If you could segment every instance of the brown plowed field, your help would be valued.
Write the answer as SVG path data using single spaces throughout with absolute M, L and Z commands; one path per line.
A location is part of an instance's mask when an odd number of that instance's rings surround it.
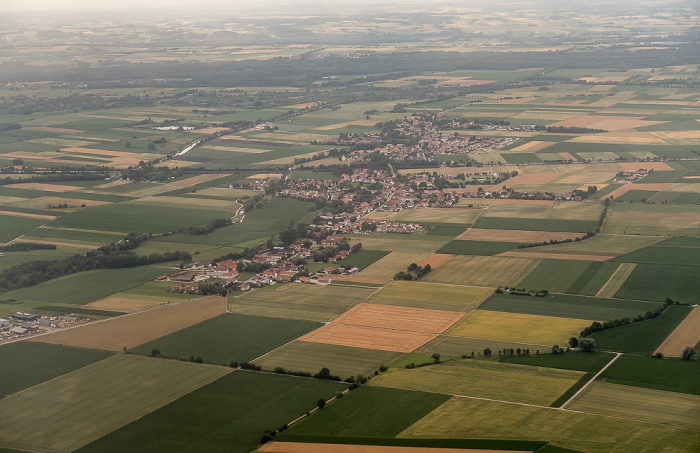
M 700 340 L 700 307 L 695 307 L 690 313 L 666 339 L 656 351 L 655 354 L 659 352 L 668 357 L 680 357 L 683 350 L 686 346 L 694 347 Z
M 554 240 L 562 241 L 566 239 L 573 239 L 583 235 L 580 233 L 556 232 L 542 231 L 518 230 L 496 229 L 491 229 L 471 228 L 455 238 L 461 240 L 504 242 L 513 242 L 530 243 Z
M 356 326 L 371 327 L 425 333 L 442 333 L 463 317 L 467 313 L 461 312 L 383 305 L 359 303 L 332 322 L 336 324 L 340 324 Z
M 400 352 L 406 353 L 411 352 L 437 337 L 437 334 L 430 334 L 357 326 L 352 326 L 340 324 L 328 324 L 299 338 L 299 340 L 307 342 L 329 344 L 361 348 Z
M 113 351 L 121 351 L 124 347 L 131 348 L 211 318 L 225 312 L 226 306 L 226 297 L 212 296 L 159 309 L 155 309 L 111 319 L 36 337 L 30 341 Z
M 452 255 L 448 254 L 438 254 L 436 253 L 429 256 L 423 260 L 416 264 L 422 267 L 427 266 L 425 265 L 429 264 L 433 270 L 446 261 Z
M 268 453 L 514 453 L 514 451 L 496 450 L 464 449 L 421 447 L 387 446 L 367 445 L 331 444 L 293 442 L 282 442 L 272 441 L 267 443 L 256 451 Z

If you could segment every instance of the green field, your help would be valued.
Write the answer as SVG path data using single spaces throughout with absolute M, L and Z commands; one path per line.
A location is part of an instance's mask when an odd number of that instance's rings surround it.
M 578 319 L 593 319 L 603 321 L 619 318 L 628 317 L 632 318 L 645 312 L 656 305 L 652 303 L 636 301 L 607 299 L 558 294 L 549 294 L 544 297 L 515 295 L 506 293 L 497 293 L 480 305 L 479 309 L 505 312 Z
M 363 386 L 329 405 L 320 411 L 294 425 L 288 432 L 291 435 L 307 435 L 353 437 L 391 437 L 395 436 L 449 399 L 449 396 L 413 391 Z
M 255 449 L 264 430 L 276 430 L 314 407 L 319 398 L 327 399 L 347 387 L 341 384 L 328 381 L 299 378 L 263 373 L 236 371 L 225 376 L 97 440 L 78 451 L 82 453 L 97 452 L 147 451 L 152 452 L 197 451 L 225 451 L 245 453 Z
M 71 451 L 190 392 L 195 389 L 227 373 L 231 369 L 173 361 L 150 359 L 132 355 L 118 354 L 0 400 L 0 410 L 4 414 L 0 422 L 0 445 L 11 448 L 48 451 Z
M 608 353 L 596 352 L 592 352 L 588 353 L 579 351 L 574 351 L 564 354 L 550 354 L 511 356 L 504 356 L 499 359 L 500 362 L 562 369 L 575 370 L 587 372 L 596 372 L 603 368 L 614 356 Z
M 389 365 L 402 355 L 401 353 L 377 350 L 299 341 L 295 341 L 275 350 L 253 362 L 266 370 L 272 371 L 277 367 L 281 367 L 288 371 L 302 371 L 316 374 L 324 367 L 329 369 L 332 375 L 338 376 L 342 379 L 359 375 L 368 376 L 372 374 L 382 365 Z
M 401 433 L 400 438 L 470 438 L 476 435 L 483 439 L 536 439 L 550 442 L 555 446 L 578 450 L 589 453 L 612 453 L 673 451 L 678 453 L 696 451 L 700 448 L 700 435 L 697 431 L 667 426 L 595 415 L 569 412 L 560 410 L 462 398 L 453 398 Z
M 693 308 L 688 306 L 669 305 L 658 317 L 635 323 L 620 326 L 596 332 L 590 335 L 596 342 L 598 348 L 604 350 L 645 354 L 652 354 L 690 312 Z
M 544 219 L 536 218 L 519 218 L 497 217 L 482 217 L 475 222 L 474 227 L 478 228 L 493 229 L 506 229 L 563 232 L 585 233 L 598 227 L 598 222 L 591 220 Z
M 579 411 L 615 417 L 647 421 L 698 430 L 700 429 L 700 396 L 692 395 L 621 385 L 605 382 L 596 382 L 582 393 L 568 408 Z
M 422 282 L 394 281 L 369 297 L 367 302 L 388 305 L 398 305 L 410 307 L 466 312 L 474 308 L 492 294 L 492 290 L 488 288 L 438 284 Z
M 491 242 L 464 240 L 453 240 L 436 251 L 436 253 L 444 254 L 467 255 L 494 255 L 518 248 L 519 243 L 509 242 Z
M 486 348 L 491 349 L 493 355 L 498 356 L 498 351 L 505 349 L 522 350 L 529 349 L 531 354 L 536 354 L 540 352 L 547 353 L 551 351 L 551 346 L 539 344 L 532 344 L 490 339 L 472 338 L 462 337 L 447 335 L 442 335 L 416 350 L 419 352 L 429 354 L 437 352 L 444 356 L 459 358 L 463 356 L 471 356 L 472 351 L 476 357 L 481 356 Z
M 571 287 L 576 288 L 580 285 L 579 279 L 583 280 L 590 277 L 602 264 L 601 262 L 581 261 L 553 259 L 544 259 L 539 263 L 537 267 L 524 278 L 518 285 L 518 287 L 534 290 L 547 290 L 551 292 L 577 292 L 571 291 Z
M 691 265 L 700 265 L 700 247 L 674 246 L 668 246 L 654 245 L 617 257 L 616 261 L 635 263 L 658 264 Z
M 696 378 L 700 372 L 700 361 L 688 361 L 680 359 L 662 359 L 629 355 L 622 356 L 601 375 L 600 379 L 606 382 L 635 386 L 667 391 L 700 395 L 700 381 Z
M 158 349 L 161 356 L 178 359 L 187 359 L 192 356 L 201 357 L 205 363 L 228 365 L 231 361 L 248 362 L 322 325 L 317 322 L 227 313 L 142 345 L 129 352 L 145 355 L 151 354 L 153 349 Z
M 10 215 L 0 215 L 0 243 L 5 243 L 25 234 L 50 221 L 50 219 L 41 219 L 18 216 Z
M 7 396 L 78 369 L 110 356 L 110 352 L 83 349 L 23 341 L 0 346 L 0 361 L 3 365 L 0 369 L 0 395 Z
M 373 289 L 359 287 L 310 285 L 298 284 L 287 284 L 252 291 L 241 295 L 229 297 L 229 310 L 236 313 L 264 316 L 293 318 L 324 322 L 329 321 L 341 314 L 371 293 Z
M 515 286 L 538 265 L 541 260 L 537 259 L 514 257 L 487 257 L 463 255 L 454 255 L 422 279 L 428 282 L 491 287 L 502 286 Z
M 667 297 L 689 303 L 698 303 L 700 290 L 700 281 L 697 277 L 697 266 L 691 266 L 668 264 L 639 264 L 616 293 L 615 297 L 621 298 L 662 301 Z
M 351 254 L 346 258 L 336 262 L 338 264 L 349 268 L 356 267 L 362 270 L 383 258 L 391 252 L 387 251 L 371 250 L 361 250 Z
M 583 376 L 583 372 L 567 370 L 508 364 L 485 360 L 463 359 L 411 369 L 401 368 L 393 368 L 371 380 L 369 385 L 452 395 L 468 396 L 541 405 L 549 405 Z

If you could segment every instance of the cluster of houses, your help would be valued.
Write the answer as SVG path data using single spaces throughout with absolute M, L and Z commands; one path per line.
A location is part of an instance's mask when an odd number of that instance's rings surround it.
M 0 341 L 16 339 L 32 334 L 43 333 L 54 329 L 63 328 L 72 325 L 87 322 L 87 318 L 72 316 L 43 316 L 35 313 L 15 312 L 9 320 L 0 318 Z
M 648 170 L 639 168 L 641 169 L 635 170 L 631 170 L 621 171 L 618 175 L 618 177 L 624 177 L 625 181 L 629 183 L 636 182 L 648 175 L 652 170 Z

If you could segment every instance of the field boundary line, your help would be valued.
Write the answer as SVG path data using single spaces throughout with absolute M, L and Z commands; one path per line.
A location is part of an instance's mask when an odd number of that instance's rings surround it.
M 636 268 L 638 263 L 621 263 L 605 284 L 601 288 L 598 292 L 595 297 L 612 298 L 625 282 Z
M 624 355 L 621 353 L 616 353 L 616 356 L 597 373 L 585 384 L 570 398 L 563 404 L 558 408 L 554 408 L 563 410 L 579 396 L 597 379 L 599 375 L 600 375 L 621 356 Z
M 62 216 L 57 216 L 53 219 L 49 220 L 45 223 L 36 227 L 9 241 L 3 244 L 6 245 L 10 244 L 15 241 L 16 241 L 33 232 L 43 227 L 60 218 Z

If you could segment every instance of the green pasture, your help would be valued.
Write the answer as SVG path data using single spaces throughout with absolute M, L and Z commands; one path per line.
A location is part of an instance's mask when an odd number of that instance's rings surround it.
M 323 368 L 328 368 L 331 374 L 344 379 L 353 376 L 370 376 L 383 365 L 389 365 L 404 354 L 394 352 L 300 341 L 293 341 L 254 361 L 256 365 L 261 366 L 263 370 L 272 371 L 279 366 L 287 371 L 301 371 L 316 374 Z
M 570 288 L 574 286 L 585 275 L 589 274 L 589 268 L 597 269 L 601 263 L 600 262 L 551 259 L 543 259 L 534 270 L 529 273 L 525 278 L 518 283 L 518 287 L 534 290 L 547 290 L 551 292 L 570 292 Z
M 24 252 L 3 252 L 3 256 L 0 257 L 0 271 L 17 265 L 33 261 L 48 261 L 68 258 L 76 254 L 85 252 L 87 248 L 83 249 L 70 247 L 59 247 L 54 250 L 35 250 Z M 22 239 L 24 240 L 30 240 L 28 236 Z
M 503 356 L 499 358 L 500 362 L 507 363 L 560 369 L 575 370 L 586 372 L 597 372 L 610 362 L 614 356 L 612 354 L 601 352 L 589 352 L 574 351 L 564 354 L 536 354 L 513 356 Z
M 154 349 L 159 349 L 161 357 L 180 359 L 187 359 L 192 356 L 201 357 L 205 363 L 228 365 L 232 360 L 241 363 L 250 361 L 282 345 L 323 325 L 317 322 L 227 313 L 134 348 L 130 352 L 149 356 Z
M 625 352 L 651 355 L 691 311 L 692 307 L 686 306 L 670 305 L 658 317 L 634 323 L 616 327 L 592 333 L 590 337 L 594 338 L 598 349 L 620 352 Z
M 507 153 L 501 152 L 500 155 L 504 158 L 507 163 L 512 164 L 523 164 L 530 163 L 543 162 L 536 153 L 521 152 L 511 153 Z
M 263 373 L 236 371 L 225 376 L 97 440 L 78 451 L 82 453 L 97 452 L 121 452 L 125 450 L 157 452 L 188 451 L 226 451 L 238 453 L 248 452 L 256 448 L 264 430 L 275 430 L 315 407 L 318 398 L 328 399 L 347 386 L 334 382 L 299 378 Z
M 690 248 L 682 246 L 663 246 L 660 244 L 647 247 L 615 258 L 616 261 L 636 263 L 659 264 L 694 265 L 700 265 L 700 247 L 696 248 Z
M 394 437 L 450 398 L 439 394 L 366 386 L 362 386 L 317 412 L 295 424 L 287 431 L 291 435 L 312 435 L 350 437 Z
M 493 290 L 488 288 L 438 284 L 434 283 L 396 280 L 392 282 L 373 294 L 365 302 L 387 305 L 397 305 L 416 308 L 433 309 L 450 311 L 467 312 L 473 309 L 491 295 Z
M 593 262 L 590 266 L 569 289 L 567 292 L 575 294 L 579 294 L 589 296 L 595 296 L 609 280 L 618 268 L 620 263 L 614 262 Z
M 520 244 L 516 242 L 498 242 L 462 240 L 453 240 L 436 251 L 436 253 L 444 254 L 465 255 L 478 255 L 487 256 L 496 255 L 511 250 L 516 249 Z
M 33 342 L 21 341 L 0 346 L 0 361 L 4 364 L 0 369 L 0 395 L 7 396 L 73 371 L 113 355 L 109 352 L 84 349 Z
M 8 215 L 0 215 L 0 243 L 6 243 L 19 237 L 50 221 L 50 219 L 40 219 L 27 217 Z
M 496 293 L 478 307 L 478 309 L 496 311 L 576 319 L 589 319 L 603 321 L 619 318 L 627 317 L 631 318 L 644 313 L 656 305 L 652 303 L 639 301 L 608 299 L 560 294 L 549 294 L 544 297 L 515 295 L 506 293 Z
M 657 203 L 681 204 L 700 205 L 700 193 L 667 191 L 662 191 L 647 200 L 650 202 Z
M 625 202 L 639 202 L 643 203 L 646 202 L 659 193 L 658 191 L 650 190 L 630 190 L 616 199 L 616 201 Z
M 700 372 L 700 361 L 694 360 L 689 361 L 680 359 L 656 358 L 624 354 L 601 375 L 600 379 L 606 382 L 663 390 L 667 391 L 700 395 L 700 381 L 696 378 Z

